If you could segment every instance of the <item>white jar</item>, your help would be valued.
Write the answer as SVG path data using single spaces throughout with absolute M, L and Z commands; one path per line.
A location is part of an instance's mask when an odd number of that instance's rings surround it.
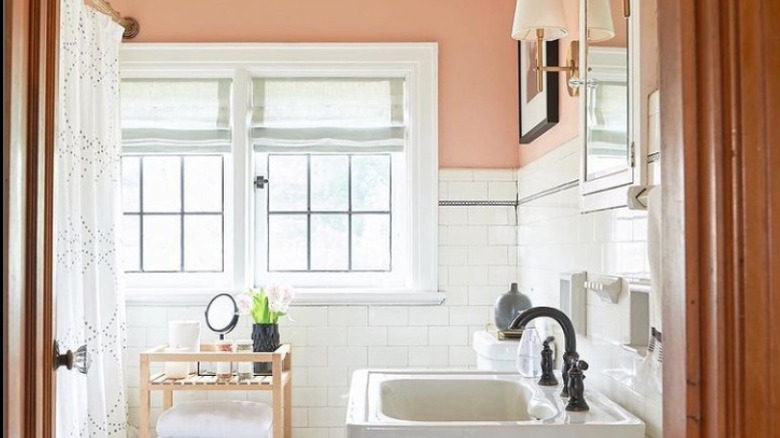
M 164 369 L 167 378 L 176 379 L 182 379 L 188 377 L 190 373 L 190 363 L 186 362 L 180 362 L 165 362 Z M 184 353 L 190 350 L 186 348 L 175 348 L 169 347 L 164 349 L 164 353 Z

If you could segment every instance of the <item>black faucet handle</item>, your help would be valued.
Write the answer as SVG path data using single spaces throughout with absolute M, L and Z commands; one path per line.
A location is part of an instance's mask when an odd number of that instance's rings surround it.
M 557 386 L 558 382 L 553 372 L 554 362 L 552 355 L 553 354 L 549 344 L 554 341 L 554 336 L 548 336 L 543 343 L 543 348 L 541 354 L 541 376 L 538 382 L 539 386 Z
M 578 372 L 587 371 L 589 366 L 588 363 L 583 360 L 577 359 L 576 359 L 572 361 L 571 371 L 570 369 L 569 371 L 570 375 L 572 371 Z
M 573 359 L 571 362 L 571 367 L 569 370 L 569 400 L 566 406 L 566 411 L 585 411 L 589 410 L 589 406 L 584 396 L 584 392 L 585 390 L 583 381 L 585 378 L 583 371 L 587 370 L 590 367 L 586 361 L 577 359 Z

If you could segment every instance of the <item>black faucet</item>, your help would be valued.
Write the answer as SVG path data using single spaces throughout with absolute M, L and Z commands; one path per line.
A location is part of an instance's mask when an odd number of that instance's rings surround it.
M 588 364 L 584 361 L 579 360 L 579 356 L 576 350 L 576 334 L 572 323 L 568 316 L 558 309 L 547 307 L 533 307 L 518 314 L 508 327 L 509 330 L 524 329 L 529 322 L 539 317 L 548 317 L 554 319 L 563 329 L 565 346 L 564 350 L 562 375 L 563 385 L 561 396 L 569 398 L 566 408 L 567 411 L 588 411 L 589 407 L 584 397 L 583 371 L 588 369 Z

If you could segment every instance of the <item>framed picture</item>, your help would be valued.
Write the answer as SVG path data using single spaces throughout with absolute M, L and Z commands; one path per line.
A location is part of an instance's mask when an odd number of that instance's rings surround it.
M 530 143 L 559 122 L 559 87 L 558 72 L 546 72 L 543 76 L 543 90 L 538 92 L 537 77 L 534 69 L 538 46 L 537 41 L 518 41 L 519 98 L 520 144 Z M 558 46 L 558 40 L 546 42 L 545 50 L 545 66 L 557 66 L 559 57 Z

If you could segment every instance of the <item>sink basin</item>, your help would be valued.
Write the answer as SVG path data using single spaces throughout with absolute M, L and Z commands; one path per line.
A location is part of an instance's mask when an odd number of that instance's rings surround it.
M 549 418 L 556 414 L 555 406 L 540 392 L 535 392 L 533 387 L 524 382 L 500 379 L 481 379 L 448 377 L 439 379 L 426 376 L 414 376 L 415 378 L 388 379 L 379 383 L 379 410 L 384 416 L 400 420 L 415 421 L 455 422 L 460 421 L 526 421 L 538 418 Z
M 351 388 L 346 421 L 348 438 L 394 438 L 415 437 L 438 438 L 477 438 L 481 437 L 502 438 L 515 438 L 529 436 L 544 438 L 563 438 L 575 436 L 582 438 L 644 438 L 644 423 L 596 391 L 586 391 L 586 398 L 591 407 L 590 411 L 576 413 L 564 411 L 564 401 L 559 397 L 560 387 L 539 387 L 533 379 L 523 378 L 514 373 L 504 373 L 473 371 L 394 370 L 359 370 L 354 373 Z

